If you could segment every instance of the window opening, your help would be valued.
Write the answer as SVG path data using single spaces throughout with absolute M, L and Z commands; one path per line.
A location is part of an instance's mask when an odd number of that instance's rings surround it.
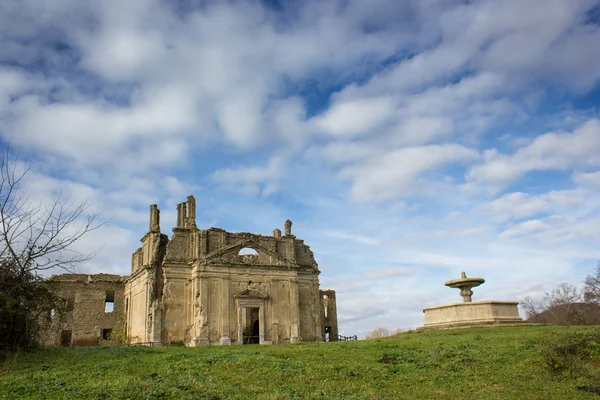
M 239 253 L 239 255 L 253 255 L 258 256 L 258 252 L 255 249 L 251 248 L 242 248 Z
M 61 335 L 61 343 L 60 341 L 61 346 L 70 346 L 71 344 L 72 331 L 70 330 L 62 330 Z
M 109 313 L 114 311 L 114 296 L 115 296 L 114 292 L 108 291 L 107 290 L 105 297 L 105 313 Z
M 70 312 L 74 310 L 74 298 L 67 298 L 66 300 L 65 298 L 66 310 L 68 312 Z
M 112 329 L 110 328 L 106 328 L 108 329 L 102 329 L 102 339 L 105 340 L 109 340 L 111 339 Z

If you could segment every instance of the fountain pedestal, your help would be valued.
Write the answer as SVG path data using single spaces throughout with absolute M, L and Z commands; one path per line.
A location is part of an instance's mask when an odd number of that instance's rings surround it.
M 473 294 L 471 289 L 482 284 L 486 281 L 481 278 L 467 278 L 463 271 L 461 278 L 445 282 L 446 286 L 460 289 L 460 294 L 463 299 L 463 302 L 452 303 L 448 304 L 424 308 L 423 311 L 425 319 L 425 325 L 419 329 L 436 328 L 449 328 L 482 325 L 509 324 L 517 324 L 523 322 L 518 313 L 518 302 L 504 301 L 478 301 L 474 302 L 470 299 Z

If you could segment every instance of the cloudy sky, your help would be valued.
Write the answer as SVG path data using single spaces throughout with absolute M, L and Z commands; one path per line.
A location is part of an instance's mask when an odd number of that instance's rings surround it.
M 198 201 L 198 226 L 269 234 L 290 217 L 294 233 L 312 247 L 321 270 L 321 287 L 336 289 L 341 333 L 362 335 L 377 326 L 412 328 L 423 324 L 422 307 L 461 300 L 457 291 L 442 285 L 462 272 L 487 279 L 473 299 L 522 300 L 526 295 L 539 296 L 560 282 L 580 283 L 600 259 L 600 0 L 452 0 L 228 1 L 176 0 L 5 0 L 0 3 L 0 136 L 3 146 L 35 166 L 28 176 L 29 197 L 43 198 L 62 190 L 76 199 L 88 199 L 110 222 L 79 245 L 84 251 L 105 243 L 104 251 L 80 270 L 128 274 L 131 254 L 148 228 L 148 206 L 156 202 L 162 210 L 162 230 L 171 233 L 177 204 L 193 193 Z

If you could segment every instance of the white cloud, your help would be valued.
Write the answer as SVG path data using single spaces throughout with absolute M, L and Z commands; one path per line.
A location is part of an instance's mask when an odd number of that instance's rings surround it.
M 345 101 L 335 104 L 323 115 L 316 118 L 314 122 L 318 129 L 335 136 L 348 137 L 369 133 L 369 131 L 379 127 L 389 119 L 394 109 L 391 99 L 387 98 L 373 98 L 371 99 L 358 99 Z
M 504 155 L 493 149 L 484 151 L 483 162 L 471 168 L 467 175 L 469 179 L 492 184 L 502 185 L 515 180 L 528 172 L 538 170 L 565 170 L 578 166 L 593 166 L 600 165 L 600 121 L 595 119 L 587 122 L 570 133 L 547 133 L 539 136 L 530 144 L 517 150 L 513 155 Z
M 408 196 L 416 193 L 418 189 L 426 191 L 425 187 L 428 183 L 419 179 L 425 172 L 434 170 L 443 165 L 451 163 L 468 161 L 478 158 L 478 153 L 472 149 L 457 145 L 430 145 L 426 146 L 403 148 L 389 152 L 376 159 L 344 169 L 342 175 L 353 179 L 353 185 L 350 192 L 353 198 L 363 201 L 379 201 L 388 199 L 398 196 Z
M 411 118 L 403 119 L 394 129 L 394 141 L 401 145 L 417 145 L 426 144 L 441 139 L 453 137 L 454 129 L 454 121 L 450 118 L 443 116 L 420 116 L 418 115 Z
M 569 190 L 565 191 L 553 191 L 546 194 L 539 195 L 520 192 L 515 192 L 506 194 L 499 198 L 488 203 L 483 206 L 484 210 L 493 214 L 493 219 L 497 221 L 501 222 L 513 219 L 519 219 L 534 216 L 538 214 L 559 211 L 567 211 L 569 208 L 578 206 L 586 201 L 586 193 L 581 190 Z
M 600 229 L 598 225 L 600 218 L 596 217 L 574 220 L 569 216 L 562 216 L 556 215 L 539 219 L 534 219 L 512 225 L 505 230 L 498 236 L 500 240 L 507 241 L 518 241 L 533 246 L 537 246 L 547 249 L 557 248 L 570 249 L 566 256 L 578 259 L 592 259 L 597 258 L 597 252 L 588 246 L 600 239 Z
M 383 280 L 399 276 L 410 276 L 415 275 L 418 271 L 418 267 L 408 266 L 379 266 L 375 268 L 369 268 L 363 273 L 362 278 L 368 280 Z
M 211 176 L 211 180 L 217 184 L 232 189 L 237 188 L 246 193 L 255 194 L 261 193 L 265 197 L 275 192 L 277 189 L 276 183 L 283 175 L 285 171 L 284 157 L 276 156 L 271 158 L 265 166 L 239 167 L 217 170 Z
M 505 238 L 509 238 L 518 237 L 531 234 L 532 233 L 548 230 L 550 227 L 548 224 L 538 219 L 533 220 L 529 220 L 515 225 L 500 234 L 501 239 Z
M 168 57 L 161 35 L 151 31 L 138 30 L 130 28 L 115 28 L 110 30 L 106 30 L 99 36 L 95 37 L 84 45 L 88 53 L 82 63 L 93 71 L 101 73 L 104 77 L 115 80 L 135 79 L 147 69 L 148 65 L 157 62 L 160 58 Z
M 323 231 L 322 235 L 331 238 L 341 239 L 345 239 L 357 242 L 357 243 L 365 245 L 375 245 L 379 243 L 378 240 L 367 236 L 350 233 L 342 231 L 328 230 L 324 232 Z
M 595 172 L 588 173 L 578 172 L 573 173 L 573 180 L 580 185 L 600 189 L 600 170 Z

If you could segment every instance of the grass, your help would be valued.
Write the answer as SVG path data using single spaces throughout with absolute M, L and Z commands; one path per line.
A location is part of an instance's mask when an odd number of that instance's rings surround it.
M 591 399 L 599 395 L 577 388 L 598 385 L 598 359 L 590 356 L 588 374 L 563 376 L 551 373 L 544 361 L 540 345 L 550 337 L 561 337 L 567 328 L 572 332 L 597 332 L 599 328 L 569 328 L 545 326 L 528 326 L 403 333 L 395 337 L 366 341 L 265 346 L 252 345 L 246 346 L 188 348 L 180 347 L 147 348 L 143 347 L 47 348 L 32 353 L 20 354 L 6 361 L 0 368 L 0 399 L 85 398 L 161 399 L 165 398 L 202 399 L 453 399 L 459 398 L 490 399 Z

